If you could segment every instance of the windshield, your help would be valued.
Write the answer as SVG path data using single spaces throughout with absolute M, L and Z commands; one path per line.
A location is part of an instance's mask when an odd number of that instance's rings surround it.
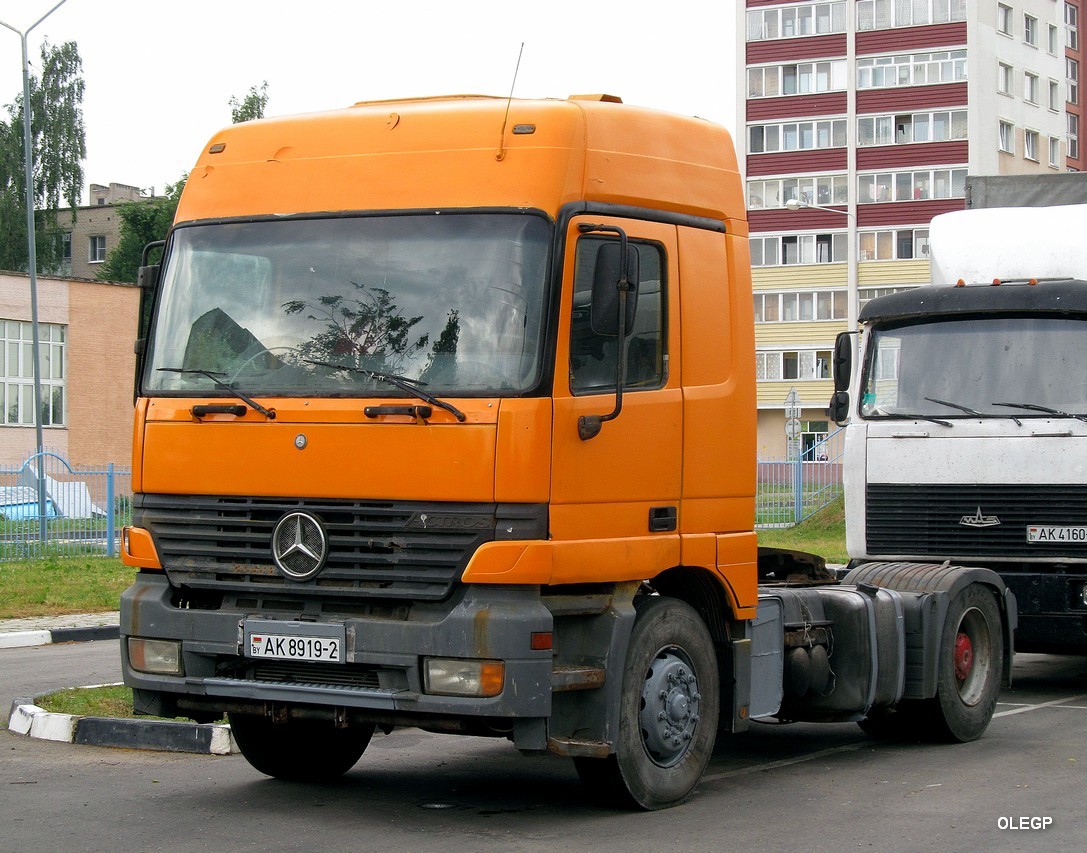
M 1016 418 L 1087 412 L 1087 325 L 1084 320 L 1059 317 L 1003 316 L 921 323 L 872 331 L 862 384 L 861 414 L 866 418 L 904 416 L 948 418 L 985 417 Z
M 511 213 L 437 214 L 223 223 L 177 228 L 163 276 L 144 388 L 152 393 L 227 395 L 223 384 L 251 395 L 405 396 L 409 390 L 374 374 L 386 374 L 444 395 L 522 392 L 538 383 L 541 365 L 549 223 L 540 216 Z

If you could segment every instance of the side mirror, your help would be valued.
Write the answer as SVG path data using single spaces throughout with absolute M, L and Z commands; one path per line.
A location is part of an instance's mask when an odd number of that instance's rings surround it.
M 639 279 L 639 257 L 636 247 L 622 241 L 609 241 L 601 244 L 596 256 L 591 297 L 590 321 L 592 330 L 595 334 L 615 337 L 620 335 L 620 329 L 628 336 L 633 328 L 637 304 L 637 290 Z M 624 275 L 628 286 L 625 303 L 625 323 L 620 327 L 620 283 Z M 625 247 L 627 254 L 625 270 L 622 263 L 622 251 Z
M 849 410 L 849 395 L 847 391 L 836 391 L 833 395 L 828 406 L 827 413 L 828 417 L 832 420 L 839 426 L 844 426 L 848 420 Z
M 855 333 L 849 332 L 842 332 L 837 335 L 832 356 L 832 372 L 835 393 L 848 391 L 851 378 L 853 355 L 853 337 Z

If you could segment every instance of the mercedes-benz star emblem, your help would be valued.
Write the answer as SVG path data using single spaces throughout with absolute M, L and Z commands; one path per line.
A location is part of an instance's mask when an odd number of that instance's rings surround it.
M 278 570 L 288 579 L 298 581 L 308 580 L 317 574 L 323 566 L 328 554 L 328 541 L 324 530 L 318 519 L 308 513 L 299 511 L 287 514 L 277 523 L 272 536 L 272 555 Z

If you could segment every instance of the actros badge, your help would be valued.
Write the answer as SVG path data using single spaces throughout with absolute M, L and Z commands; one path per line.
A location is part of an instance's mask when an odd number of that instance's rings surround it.
M 318 573 L 325 563 L 328 553 L 328 540 L 320 521 L 311 514 L 299 511 L 286 515 L 277 523 L 272 536 L 272 553 L 274 561 L 281 574 L 291 580 L 302 581 L 310 579 Z

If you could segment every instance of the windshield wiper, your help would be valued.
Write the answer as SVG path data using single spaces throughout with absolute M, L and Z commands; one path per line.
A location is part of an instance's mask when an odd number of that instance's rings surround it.
M 228 392 L 239 399 L 270 420 L 274 420 L 276 416 L 275 410 L 266 408 L 228 383 L 219 378 L 225 374 L 202 369 L 162 367 L 156 371 L 190 375 L 200 375 L 209 379 L 218 387 Z
M 887 413 L 881 416 L 890 419 L 898 419 L 902 420 L 909 419 L 917 419 L 926 421 L 949 427 L 954 427 L 953 423 L 933 416 L 913 413 L 901 412 L 894 412 L 892 413 Z
M 981 417 L 987 417 L 986 415 L 971 408 L 963 405 L 952 402 L 930 397 L 925 397 L 924 399 L 935 403 L 959 410 L 969 415 Z M 1014 421 L 1017 425 L 1022 426 L 1022 422 L 1012 414 L 1006 416 Z
M 981 413 L 969 407 L 952 402 L 930 397 L 924 397 L 925 400 L 955 409 L 963 412 L 969 415 L 978 416 L 982 416 Z
M 447 411 L 454 415 L 458 422 L 466 421 L 466 415 L 454 406 L 423 389 L 424 383 L 406 377 L 354 366 L 316 360 L 303 359 L 304 363 L 340 370 L 357 373 L 382 381 L 437 407 Z
M 1073 418 L 1087 423 L 1087 415 L 1065 412 L 1061 410 L 1037 404 L 1001 402 L 994 402 L 993 406 L 1007 407 L 1039 412 L 1063 418 Z

